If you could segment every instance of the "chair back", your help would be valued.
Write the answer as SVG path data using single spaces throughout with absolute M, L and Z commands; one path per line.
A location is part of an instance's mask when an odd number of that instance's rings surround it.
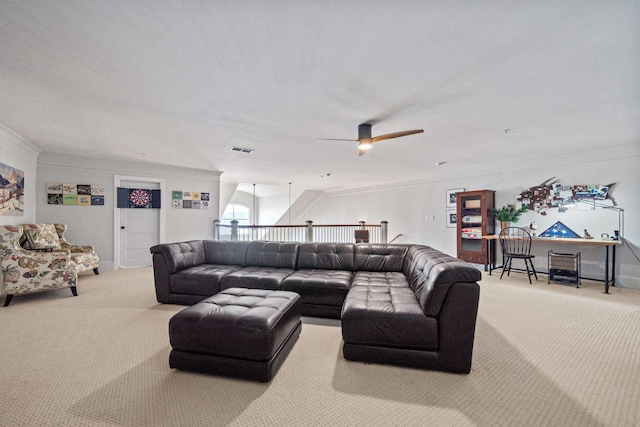
M 10 253 L 14 252 L 18 249 L 21 248 L 19 244 L 19 240 L 23 232 L 21 225 L 2 225 L 0 228 L 0 258 L 4 257 Z
M 532 243 L 531 236 L 527 230 L 517 227 L 508 227 L 501 230 L 499 237 L 500 242 L 503 254 L 505 255 L 526 256 L 530 256 L 531 245 Z

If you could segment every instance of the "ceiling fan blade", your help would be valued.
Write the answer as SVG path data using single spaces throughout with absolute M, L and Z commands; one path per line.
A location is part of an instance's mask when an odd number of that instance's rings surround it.
M 392 133 L 378 136 L 372 138 L 372 142 L 376 142 L 389 139 L 401 137 L 405 136 L 424 132 L 424 130 L 422 129 L 417 129 L 415 130 L 411 130 Z
M 357 142 L 358 140 L 351 139 L 347 139 L 331 138 L 315 138 L 318 140 L 322 140 L 339 141 L 344 141 Z

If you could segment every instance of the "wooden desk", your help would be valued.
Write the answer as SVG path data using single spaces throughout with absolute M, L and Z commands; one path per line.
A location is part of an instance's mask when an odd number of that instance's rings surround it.
M 609 293 L 609 286 L 615 286 L 615 269 L 616 247 L 622 244 L 622 240 L 602 239 L 565 238 L 532 237 L 532 245 L 538 243 L 568 244 L 592 246 L 601 246 L 605 248 L 605 276 L 604 280 L 600 279 L 591 279 L 589 280 L 603 281 L 605 284 L 605 293 Z M 486 239 L 490 247 L 499 239 L 499 235 L 488 235 L 481 238 Z M 495 260 L 487 259 L 490 276 L 493 269 L 502 268 L 502 266 L 495 266 Z M 611 275 L 609 277 L 609 248 L 612 248 Z M 491 249 L 487 252 L 491 253 Z

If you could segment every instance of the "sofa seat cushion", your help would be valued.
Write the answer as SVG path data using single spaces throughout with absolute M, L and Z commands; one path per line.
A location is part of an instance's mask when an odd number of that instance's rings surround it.
M 350 271 L 334 270 L 307 269 L 297 271 L 285 279 L 282 284 L 282 289 L 295 292 L 301 295 L 302 303 L 307 304 L 337 306 L 341 306 L 351 286 L 351 282 L 354 274 Z
M 224 276 L 221 281 L 221 285 L 220 289 L 222 290 L 234 287 L 243 288 L 262 289 L 275 290 L 279 290 L 284 279 L 296 271 L 292 269 L 267 267 L 245 267 Z
M 388 286 L 360 285 L 351 287 L 342 309 L 342 331 L 344 343 L 424 350 L 438 350 L 438 327 L 437 318 L 425 316 L 413 291 L 407 286 Z
M 202 264 L 197 266 L 183 270 L 171 275 L 170 280 L 171 291 L 174 293 L 208 296 L 214 295 L 220 291 L 220 281 L 226 275 L 241 269 L 243 267 L 236 265 L 226 265 Z
M 397 272 L 381 272 L 361 271 L 357 271 L 354 276 L 352 286 L 363 285 L 368 286 L 372 285 L 377 286 L 408 287 L 408 282 L 403 273 Z

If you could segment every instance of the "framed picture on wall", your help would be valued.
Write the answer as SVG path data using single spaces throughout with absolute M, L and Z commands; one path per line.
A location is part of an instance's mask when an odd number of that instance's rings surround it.
M 450 209 L 446 210 L 446 226 L 450 228 L 455 228 L 457 225 L 457 210 L 455 209 Z
M 456 206 L 456 202 L 457 198 L 456 193 L 464 191 L 464 187 L 460 189 L 454 189 L 446 190 L 446 207 L 449 208 L 455 208 Z

